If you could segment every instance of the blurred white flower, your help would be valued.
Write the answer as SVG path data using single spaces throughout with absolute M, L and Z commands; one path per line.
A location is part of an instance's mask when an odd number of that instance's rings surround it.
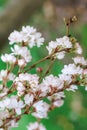
M 10 42 L 9 44 L 11 45 L 15 43 L 18 43 L 23 41 L 21 33 L 17 31 L 13 31 L 15 32 L 12 32 L 8 38 Z
M 75 52 L 78 54 L 82 54 L 82 49 L 79 43 L 76 43 L 75 46 Z
M 35 30 L 37 29 L 29 26 L 24 27 L 23 25 L 21 33 L 23 37 L 23 41 L 28 44 L 31 49 L 33 46 L 41 47 L 39 46 L 43 45 L 44 39 L 45 38 L 41 37 L 41 33 L 40 33 Z
M 13 49 L 12 47 L 11 49 L 13 53 L 13 54 L 21 56 L 21 60 L 22 58 L 26 61 L 24 62 L 30 62 L 32 58 L 30 52 L 27 47 L 23 47 L 16 45 L 15 44 Z
M 37 118 L 47 118 L 48 110 L 49 110 L 49 106 L 45 101 L 44 103 L 41 99 L 41 101 L 39 101 L 35 103 L 34 103 L 33 107 L 35 108 L 35 112 L 34 112 L 31 114 Z
M 64 69 L 63 67 L 62 72 L 63 74 L 67 74 L 70 75 L 68 74 L 73 75 L 78 74 L 82 74 L 83 70 L 80 66 L 76 66 L 75 64 L 71 64 L 67 65 L 64 65 Z
M 40 124 L 37 122 L 33 122 L 35 123 L 30 123 L 28 127 L 27 125 L 27 130 L 45 130 L 47 129 L 43 126 L 44 125 L 40 123 Z
M 52 41 L 48 43 L 50 44 L 46 47 L 50 55 L 54 50 L 59 48 L 59 51 L 61 47 L 61 49 L 68 48 L 72 48 L 72 44 L 69 40 L 69 37 L 65 36 L 62 38 L 57 38 L 56 41 Z M 65 55 L 65 51 L 61 51 L 63 52 L 58 52 L 53 56 L 58 59 L 63 59 Z
M 1 56 L 2 61 L 7 63 L 14 64 L 15 64 L 16 60 L 16 57 L 14 55 L 10 54 L 6 54 Z
M 34 98 L 34 95 L 32 94 L 26 94 L 24 97 L 25 105 L 26 103 L 29 107 L 33 102 Z
M 20 76 L 15 78 L 15 81 L 16 85 L 18 81 L 19 82 L 26 83 L 26 82 L 28 83 L 24 85 L 28 85 L 29 87 L 33 92 L 37 90 L 39 86 L 38 85 L 39 81 L 39 77 L 35 74 L 22 73 L 18 75 Z
M 74 92 L 78 89 L 77 85 L 72 85 L 74 84 L 70 85 L 70 87 L 65 90 L 69 91 L 73 91 Z
M 72 78 L 71 75 L 61 74 L 59 74 L 59 79 L 63 80 L 65 83 L 70 84 L 72 82 Z
M 64 48 L 72 48 L 72 44 L 69 39 L 69 37 L 65 36 L 61 38 L 57 38 L 56 40 L 58 45 L 63 47 Z
M 75 64 L 87 65 L 87 60 L 83 59 L 85 58 L 81 56 L 76 56 L 78 57 L 72 58 Z
M 8 73 L 8 71 L 6 70 L 1 70 L 0 73 L 0 81 L 6 81 L 10 80 L 14 81 L 15 75 L 12 73 Z

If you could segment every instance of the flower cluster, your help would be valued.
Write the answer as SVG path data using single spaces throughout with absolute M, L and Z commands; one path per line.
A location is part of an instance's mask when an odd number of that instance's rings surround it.
M 71 91 L 75 92 L 78 88 L 79 84 L 81 86 L 86 86 L 84 90 L 87 90 L 87 59 L 86 61 L 84 57 L 82 57 L 82 49 L 80 45 L 76 40 L 75 38 L 71 37 L 65 36 L 61 38 L 57 38 L 56 41 L 52 41 L 47 44 L 49 45 L 45 47 L 48 51 L 48 55 L 35 63 L 30 64 L 28 63 L 32 61 L 32 57 L 31 52 L 33 47 L 35 46 L 39 47 L 44 44 L 44 39 L 42 36 L 35 28 L 28 26 L 24 27 L 23 25 L 21 32 L 15 30 L 15 31 L 11 33 L 8 39 L 9 39 L 9 43 L 11 47 L 11 53 L 9 54 L 2 54 L 1 57 L 2 62 L 5 62 L 7 68 L 0 70 L 0 129 L 3 130 L 8 130 L 14 127 L 18 127 L 18 122 L 24 114 L 31 114 L 36 118 L 36 122 L 32 123 L 31 123 L 27 126 L 27 130 L 46 130 L 45 126 L 39 122 L 42 118 L 48 118 L 48 112 L 56 107 L 60 107 L 64 104 L 64 100 L 65 96 L 64 91 Z M 63 59 L 66 53 L 73 53 L 77 54 L 77 56 L 73 58 L 72 57 L 73 62 L 72 64 L 64 65 L 63 69 L 61 70 L 61 74 L 56 75 L 56 77 L 53 73 L 49 73 L 53 63 L 54 65 L 55 59 Z M 44 62 L 50 60 L 50 62 L 49 66 L 46 70 L 42 70 L 45 68 L 39 68 L 37 69 L 39 63 Z M 36 73 L 32 74 L 30 70 L 33 68 L 36 68 Z M 47 97 L 47 101 L 42 100 Z

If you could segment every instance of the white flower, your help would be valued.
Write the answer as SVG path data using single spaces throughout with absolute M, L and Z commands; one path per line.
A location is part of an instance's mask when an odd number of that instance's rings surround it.
M 0 120 L 3 120 L 9 117 L 10 116 L 10 112 L 9 114 L 8 110 L 1 110 L 0 113 Z
M 25 106 L 22 100 L 17 101 L 17 97 L 16 96 L 12 96 L 10 99 L 9 97 L 10 101 L 10 102 L 8 106 L 7 107 L 7 108 L 14 109 L 15 109 L 16 112 L 19 116 L 21 113 L 21 109 Z
M 10 54 L 6 54 L 1 56 L 2 61 L 7 63 L 14 64 L 15 64 L 16 60 L 16 57 L 14 55 Z
M 56 53 L 56 55 L 55 55 L 57 59 L 63 59 L 65 55 L 65 51 L 61 51 L 63 52 Z
M 46 47 L 50 55 L 58 46 L 58 45 L 56 41 L 52 41 L 48 43 L 50 44 L 47 46 Z
M 9 44 L 12 45 L 12 44 L 22 42 L 23 38 L 22 40 L 22 36 L 20 32 L 16 31 L 15 31 L 13 32 L 12 32 L 8 38 L 10 42 Z
M 1 81 L 7 77 L 7 70 L 1 70 L 0 73 L 0 81 Z
M 24 73 L 22 73 L 18 75 L 20 76 L 15 79 L 16 83 L 21 81 L 22 82 L 26 83 L 25 81 L 27 81 L 27 84 L 25 85 L 28 85 L 30 88 L 31 90 L 32 88 L 33 92 L 37 90 L 38 89 L 39 77 L 35 74 L 31 75 L 33 74 Z
M 33 123 L 30 123 L 28 127 L 27 125 L 27 130 L 45 130 L 47 129 L 43 126 L 44 125 L 40 123 L 40 124 L 37 122 Z
M 62 46 L 64 48 L 72 48 L 72 44 L 69 39 L 69 37 L 65 36 L 62 38 L 57 38 L 56 40 L 59 46 Z
M 25 104 L 29 105 L 29 107 L 31 103 L 32 104 L 34 99 L 34 95 L 32 94 L 26 94 L 24 97 Z
M 9 130 L 14 127 L 18 127 L 18 124 L 16 120 L 14 119 L 15 120 L 11 120 L 6 124 L 10 127 L 8 127 Z
M 46 103 L 42 101 L 37 101 L 39 102 L 34 103 L 33 107 L 35 108 L 35 112 L 32 113 L 32 115 L 38 118 L 47 118 L 47 113 L 49 109 L 49 105 Z
M 57 107 L 61 107 L 64 103 L 64 100 L 60 99 L 61 100 L 57 100 L 53 102 L 53 105 Z
M 36 33 L 35 35 L 31 36 L 31 39 L 28 45 L 29 45 L 30 49 L 31 48 L 36 45 L 38 46 L 36 47 L 41 47 L 39 46 L 43 45 L 44 39 L 45 38 L 41 37 L 41 33 Z
M 85 58 L 81 56 L 77 56 L 77 57 L 71 59 L 73 59 L 75 64 L 87 65 L 87 60 L 83 59 Z
M 43 45 L 44 39 L 44 38 L 40 36 L 42 36 L 41 33 L 37 32 L 36 28 L 28 26 L 25 27 L 24 25 L 22 28 L 22 31 L 19 32 L 17 31 L 12 32 L 8 38 L 10 41 L 11 46 L 13 43 L 18 43 L 22 42 L 26 43 L 27 46 L 28 44 L 31 49 L 33 46 L 41 47 L 39 46 Z
M 59 77 L 53 76 L 52 74 L 50 75 L 45 77 L 45 79 L 43 81 L 44 87 L 45 85 L 49 87 L 51 87 L 49 86 L 60 89 L 63 87 L 63 81 L 58 78 Z
M 87 86 L 85 86 L 85 91 L 87 91 Z
M 60 98 L 65 98 L 64 92 L 60 92 L 53 94 L 53 95 L 48 97 L 48 98 L 50 101 L 55 100 L 62 99 Z
M 51 75 L 44 77 L 46 78 L 42 80 L 44 81 L 39 85 L 39 89 L 41 92 L 39 96 L 39 97 L 43 97 L 47 95 L 47 94 L 52 92 L 53 91 L 55 90 L 53 89 L 58 89 L 56 90 L 63 88 L 64 82 L 64 81 L 55 76 L 54 77 L 51 73 Z
M 82 49 L 79 43 L 76 43 L 75 46 L 75 52 L 78 54 L 82 54 Z
M 72 78 L 71 75 L 61 74 L 59 74 L 59 79 L 63 80 L 64 81 L 68 84 L 70 84 L 72 82 Z
M 72 43 L 68 40 L 70 39 L 66 36 L 62 37 L 64 38 L 59 38 L 55 40 L 57 41 L 52 41 L 48 43 L 50 44 L 46 47 L 50 55 L 54 50 L 59 48 L 59 51 L 61 47 L 61 49 L 68 48 L 72 48 Z M 63 59 L 65 55 L 65 51 L 61 51 L 63 52 L 58 52 L 53 56 L 58 59 Z
M 23 37 L 23 41 L 27 43 L 28 43 L 29 47 L 31 48 L 36 45 L 37 47 L 41 47 L 39 46 L 43 45 L 44 39 L 45 38 L 41 37 L 41 33 L 37 32 L 35 28 L 28 26 L 24 27 L 23 25 L 21 33 Z
M 8 80 L 14 81 L 15 77 L 16 77 L 13 73 L 9 73 L 8 76 Z
M 75 92 L 78 88 L 77 85 L 70 85 L 70 87 L 65 90 L 70 91 L 71 91 Z
M 12 80 L 13 81 L 14 81 L 15 75 L 12 73 L 8 73 L 8 71 L 6 70 L 1 70 L 0 75 L 0 81 L 3 81 L 1 80 L 6 81 Z
M 23 95 L 26 88 L 25 87 L 22 82 L 16 82 L 15 84 L 17 87 L 17 89 L 18 93 L 17 91 L 18 96 L 22 96 Z
M 52 103 L 53 105 L 57 107 L 61 107 L 63 104 L 64 103 L 63 98 L 65 98 L 64 92 L 60 92 L 53 94 L 53 95 L 48 97 L 48 98 Z
M 24 42 L 27 42 L 29 38 L 35 34 L 36 32 L 36 28 L 35 28 L 28 26 L 25 27 L 24 25 L 22 28 L 21 34 L 23 35 Z
M 11 49 L 13 53 L 13 54 L 18 55 L 22 56 L 20 57 L 23 58 L 26 62 L 30 62 L 32 58 L 30 52 L 27 47 L 21 47 L 17 45 L 14 45 L 14 48 L 11 48 Z
M 25 60 L 23 59 L 19 59 L 18 62 L 18 66 L 21 67 L 21 68 L 26 66 L 27 65 Z
M 0 109 L 2 109 L 2 110 L 6 108 L 10 103 L 10 99 L 8 98 L 3 99 L 5 100 L 0 101 Z
M 75 64 L 71 64 L 67 65 L 64 65 L 64 69 L 63 67 L 62 72 L 64 74 L 68 74 L 72 75 L 77 74 L 82 74 L 83 70 L 83 69 L 79 67 L 81 66 L 76 66 Z
M 3 124 L 3 122 L 0 118 L 0 126 L 4 125 Z M 2 128 L 0 128 L 0 130 L 5 130 Z

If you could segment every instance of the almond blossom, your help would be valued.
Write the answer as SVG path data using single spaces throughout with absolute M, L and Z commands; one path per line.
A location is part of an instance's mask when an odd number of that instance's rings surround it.
M 50 55 L 55 49 L 60 49 L 58 50 L 62 49 L 67 48 L 67 49 L 72 48 L 72 44 L 67 36 L 62 37 L 64 38 L 57 38 L 56 41 L 52 41 L 48 43 L 50 44 L 46 47 Z M 54 57 L 58 59 L 63 59 L 65 55 L 65 51 L 61 51 L 63 52 L 57 52 Z
M 9 44 L 12 45 L 10 54 L 7 53 L 3 55 L 1 55 L 1 59 L 6 65 L 5 70 L 4 68 L 0 70 L 0 129 L 3 130 L 8 130 L 14 127 L 18 127 L 18 122 L 22 117 L 23 115 L 28 114 L 26 115 L 31 114 L 36 118 L 36 122 L 34 123 L 30 123 L 27 127 L 28 130 L 46 130 L 46 128 L 41 123 L 37 122 L 44 118 L 48 118 L 48 113 L 53 109 L 56 107 L 61 107 L 64 103 L 64 99 L 66 98 L 65 91 L 70 92 L 68 91 L 76 92 L 77 89 L 79 89 L 79 86 L 85 87 L 86 92 L 87 90 L 87 61 L 82 55 L 82 49 L 80 45 L 75 38 L 71 37 L 65 36 L 58 38 L 54 41 L 49 42 L 46 48 L 48 51 L 48 55 L 37 61 L 33 63 L 32 56 L 32 49 L 34 46 L 39 47 L 44 44 L 44 38 L 43 38 L 41 33 L 36 30 L 36 28 L 29 26 L 23 26 L 21 31 L 16 31 L 16 30 L 11 33 L 8 38 L 9 40 Z M 59 60 L 63 59 L 66 53 L 73 53 L 77 54 L 77 56 L 73 58 L 73 63 L 70 63 L 64 66 L 61 70 L 61 72 L 55 75 L 51 69 L 52 69 L 52 65 L 54 65 L 56 59 Z M 40 62 L 44 62 L 45 61 L 49 61 L 48 66 L 49 67 L 44 67 L 45 65 L 41 66 Z M 56 67 L 56 70 L 60 69 Z M 46 99 L 46 101 L 43 100 Z
M 10 54 L 6 54 L 1 56 L 2 61 L 10 64 L 15 64 L 16 60 L 16 57 L 14 55 Z
M 75 64 L 70 64 L 68 65 L 64 65 L 64 69 L 63 67 L 62 72 L 64 74 L 73 75 L 78 74 L 82 74 L 83 70 L 80 66 L 76 66 Z
M 43 126 L 44 125 L 40 123 L 40 124 L 37 122 L 33 122 L 35 123 L 30 123 L 28 127 L 27 125 L 27 130 L 38 130 L 36 129 L 41 130 L 45 130 L 47 129 Z
M 22 56 L 21 57 L 21 59 L 24 59 L 26 63 L 27 62 L 30 62 L 32 58 L 30 52 L 27 47 L 21 47 L 17 45 L 14 45 L 14 48 L 11 48 L 12 51 L 14 55 Z
M 34 112 L 31 114 L 37 118 L 47 118 L 47 114 L 49 109 L 49 106 L 46 102 L 40 101 L 36 103 L 34 103 L 33 107 L 35 108 L 35 112 Z

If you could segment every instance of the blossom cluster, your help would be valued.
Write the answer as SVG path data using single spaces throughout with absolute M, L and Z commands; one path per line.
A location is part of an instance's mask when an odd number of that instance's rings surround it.
M 37 32 L 36 28 L 28 26 L 24 27 L 23 25 L 21 32 L 17 31 L 12 32 L 8 38 L 9 39 L 9 43 L 11 47 L 11 53 L 7 54 L 2 54 L 1 57 L 2 62 L 6 63 L 6 68 L 1 70 L 0 71 L 0 129 L 3 130 L 8 130 L 14 127 L 18 127 L 18 122 L 24 114 L 31 114 L 36 118 L 36 122 L 31 123 L 27 126 L 27 130 L 46 130 L 46 127 L 42 124 L 39 121 L 44 118 L 48 118 L 48 112 L 56 107 L 61 107 L 64 103 L 65 93 L 63 92 L 67 91 L 71 91 L 75 92 L 78 88 L 78 86 L 85 86 L 85 90 L 87 90 L 87 59 L 86 61 L 84 57 L 82 57 L 82 49 L 80 45 L 75 38 L 71 37 L 65 36 L 61 38 L 57 38 L 56 41 L 50 41 L 46 47 L 46 48 L 48 52 L 48 55 L 35 63 L 31 63 L 33 64 L 31 65 L 28 64 L 32 61 L 32 57 L 31 52 L 33 47 L 35 46 L 39 47 L 44 44 L 44 38 L 43 38 L 41 33 Z M 61 70 L 61 74 L 55 75 L 53 73 L 49 73 L 51 69 L 51 63 L 55 63 L 55 60 L 59 60 L 63 59 L 66 53 L 75 53 L 76 55 L 77 56 L 72 58 L 73 63 L 67 64 L 69 65 L 64 65 L 63 69 Z M 50 62 L 49 66 L 46 71 L 45 69 L 43 72 L 43 68 L 39 68 L 37 69 L 39 63 L 46 61 L 50 60 Z M 36 68 L 36 73 L 32 74 L 30 70 L 33 68 Z M 42 100 L 47 97 L 47 101 Z

